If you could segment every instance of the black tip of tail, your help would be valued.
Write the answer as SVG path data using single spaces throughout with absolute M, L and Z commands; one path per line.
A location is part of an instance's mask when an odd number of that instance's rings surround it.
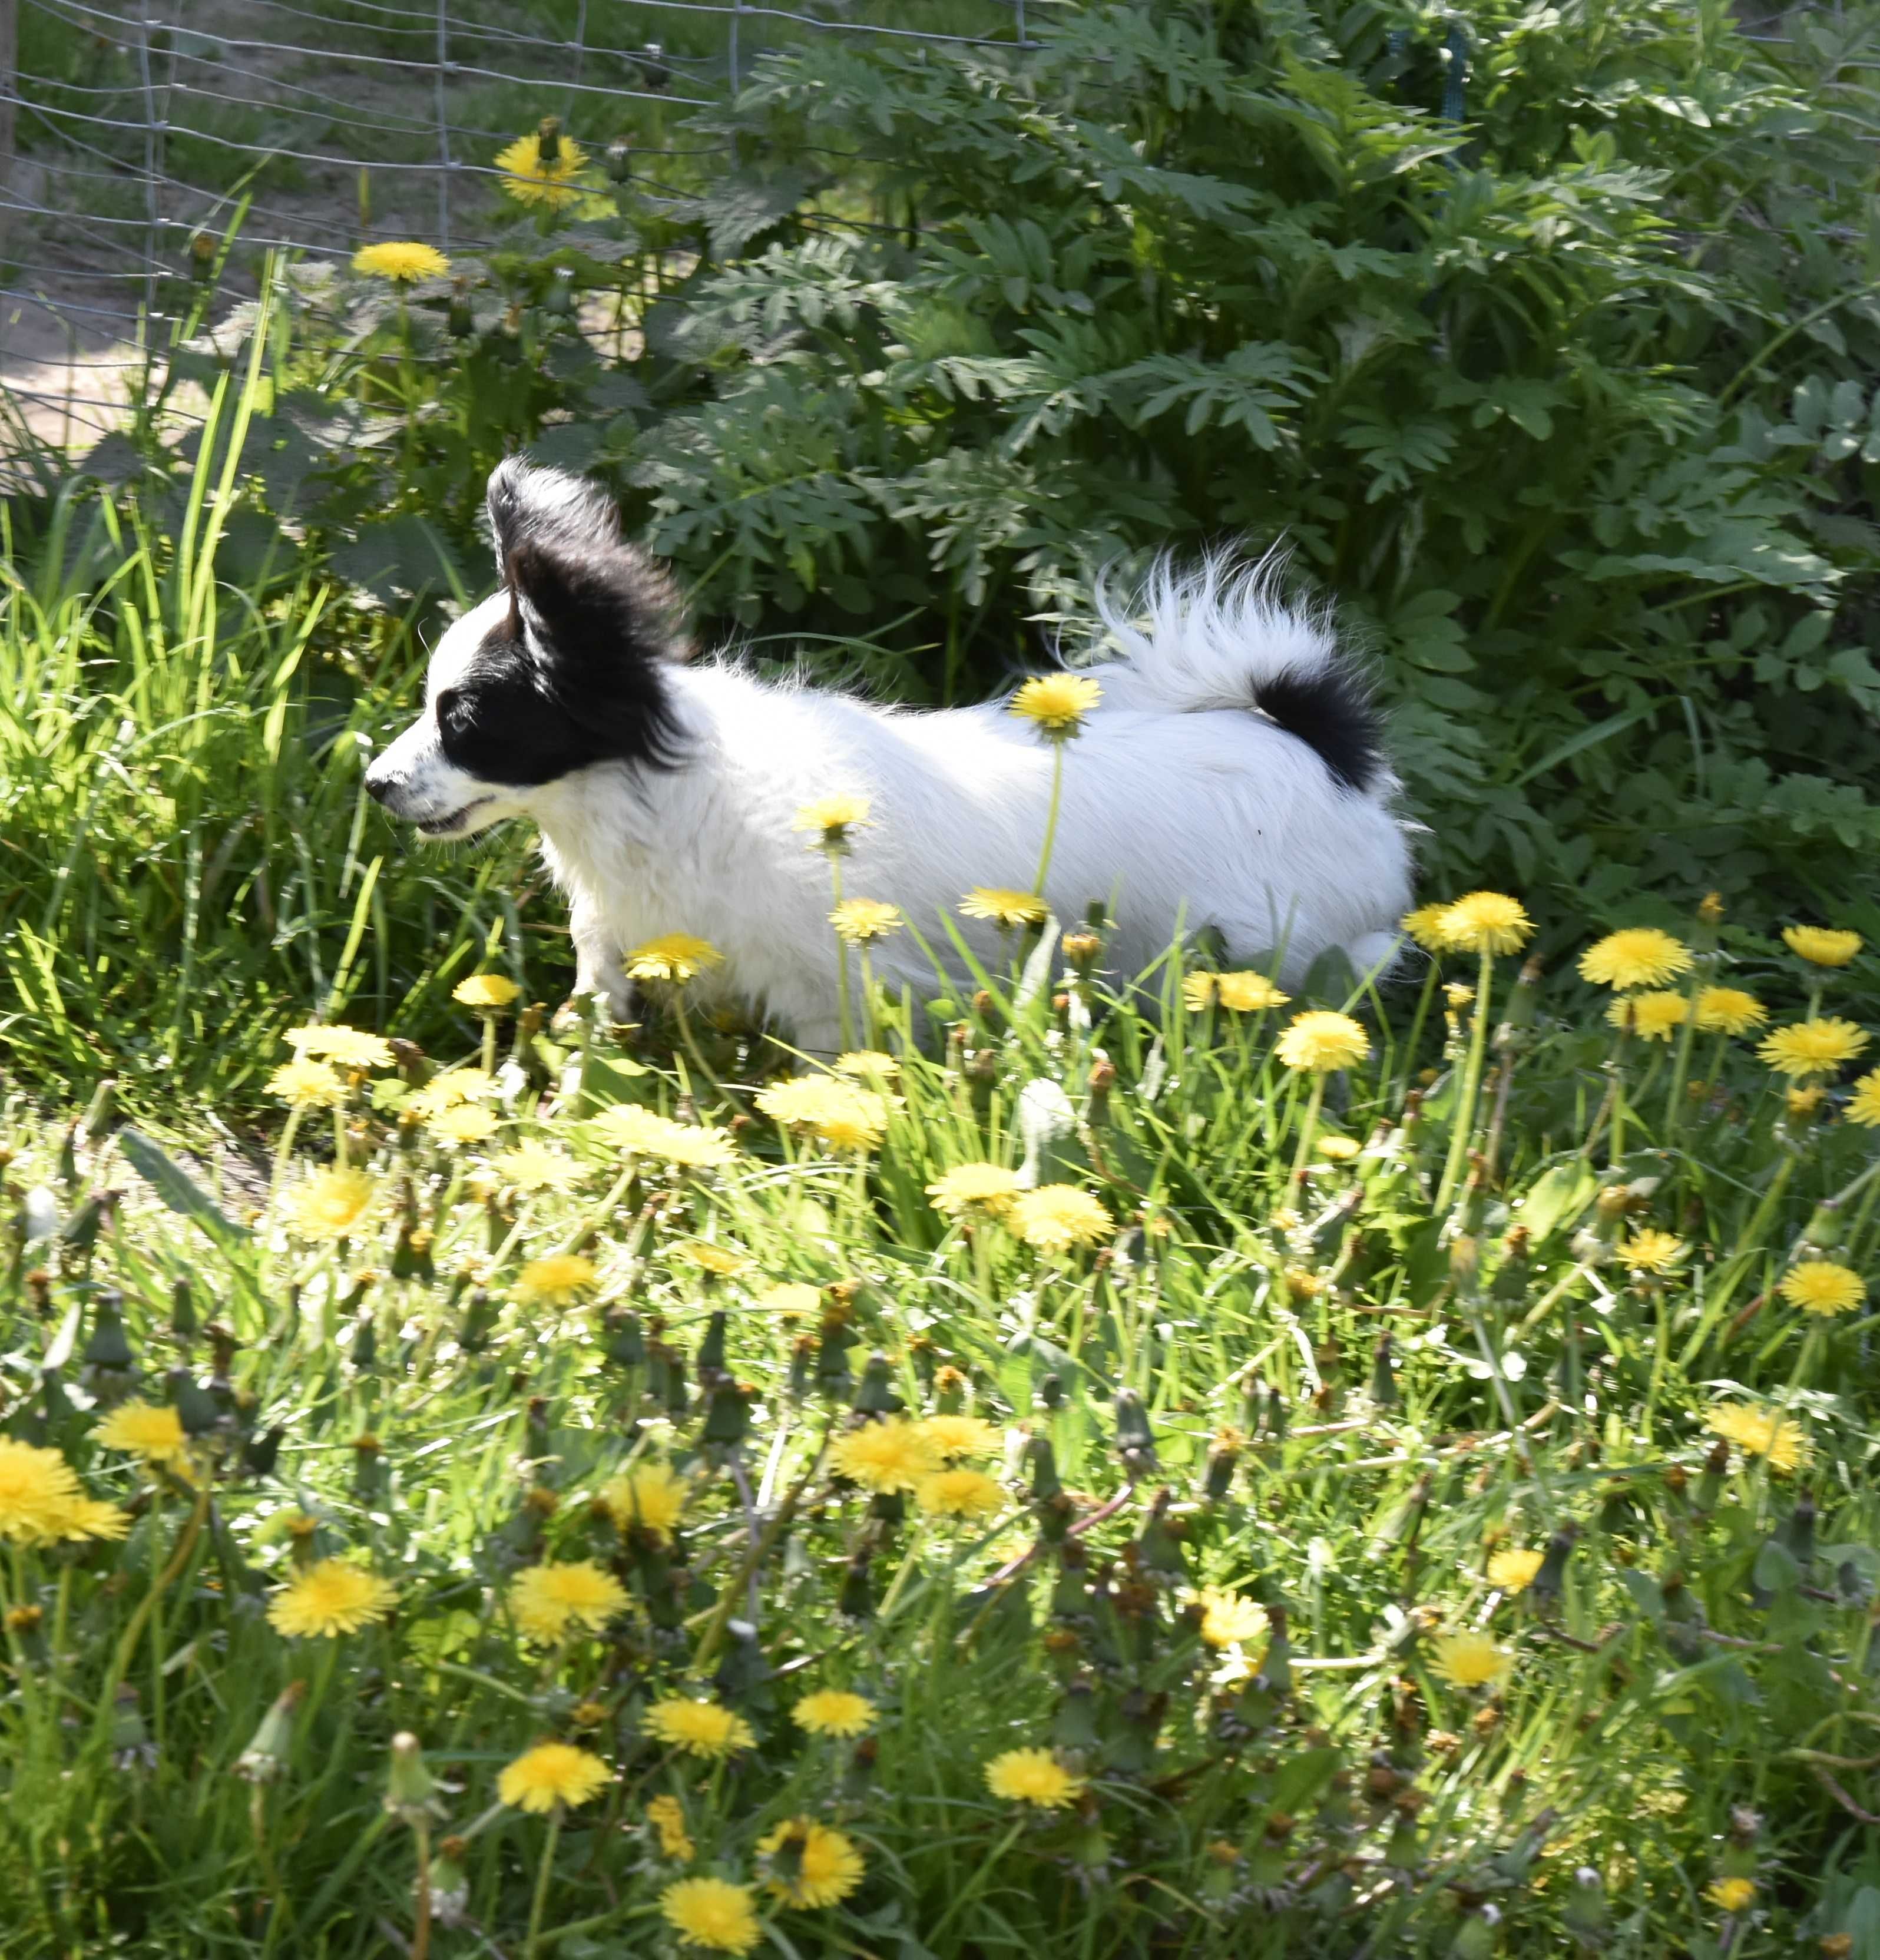
M 1259 682 L 1255 691 L 1255 707 L 1280 727 L 1307 743 L 1321 758 L 1335 780 L 1355 793 L 1367 793 L 1379 782 L 1385 768 L 1382 718 L 1362 678 L 1348 667 L 1335 660 L 1317 671 L 1289 671 Z

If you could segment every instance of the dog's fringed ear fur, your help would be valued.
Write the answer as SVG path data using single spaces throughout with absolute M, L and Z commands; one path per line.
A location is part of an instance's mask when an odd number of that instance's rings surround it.
M 498 466 L 488 480 L 487 504 L 499 567 L 510 596 L 511 636 L 529 644 L 549 696 L 619 759 L 659 766 L 671 764 L 679 746 L 669 689 L 660 669 L 689 655 L 678 597 L 663 571 L 621 536 L 618 513 L 600 488 L 566 473 L 511 458 Z
M 574 666 L 684 659 L 689 652 L 677 597 L 663 571 L 621 536 L 619 515 L 604 491 L 566 473 L 511 458 L 498 466 L 488 482 L 487 505 L 501 576 L 511 595 L 512 619 L 520 632 L 521 608 L 533 612 L 554 659 Z

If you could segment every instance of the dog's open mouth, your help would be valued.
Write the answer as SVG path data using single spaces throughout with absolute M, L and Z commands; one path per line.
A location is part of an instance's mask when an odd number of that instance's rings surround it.
M 428 835 L 442 835 L 455 831 L 474 813 L 483 807 L 493 800 L 490 796 L 477 798 L 448 815 L 417 821 L 416 826 L 421 832 Z

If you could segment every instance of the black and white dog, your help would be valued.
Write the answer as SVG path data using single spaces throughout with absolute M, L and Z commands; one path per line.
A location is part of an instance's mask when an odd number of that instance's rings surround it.
M 827 864 L 792 825 L 800 807 L 841 791 L 866 794 L 872 811 L 844 868 L 848 893 L 891 902 L 940 950 L 944 912 L 988 959 L 999 950 L 996 927 L 959 920 L 959 900 L 974 886 L 1029 889 L 1035 874 L 1052 781 L 1050 747 L 1000 703 L 932 713 L 892 710 L 840 694 L 762 680 L 725 659 L 689 663 L 674 595 L 663 574 L 621 536 L 617 514 L 600 489 L 566 474 L 510 460 L 492 473 L 487 497 L 503 588 L 452 625 L 431 657 L 425 711 L 370 767 L 366 787 L 388 810 L 436 839 L 462 839 L 511 816 L 537 824 L 549 870 L 570 898 L 579 985 L 628 1011 L 624 954 L 670 931 L 703 937 L 726 956 L 706 982 L 755 1004 L 806 1051 L 836 1048 L 837 959 Z M 1120 922 L 1109 959 L 1126 976 L 1146 968 L 1179 933 L 1211 926 L 1241 958 L 1284 948 L 1282 982 L 1335 946 L 1363 972 L 1387 960 L 1409 893 L 1409 854 L 1374 709 L 1322 617 L 1281 604 L 1268 580 L 1210 562 L 1183 578 L 1163 567 L 1131 603 L 1097 603 L 1120 659 L 1090 669 L 1102 698 L 1066 754 L 1061 819 L 1045 896 L 1059 919 L 1075 921 L 1093 899 L 1111 899 Z M 874 971 L 892 987 L 931 985 L 933 969 L 905 933 L 874 947 Z

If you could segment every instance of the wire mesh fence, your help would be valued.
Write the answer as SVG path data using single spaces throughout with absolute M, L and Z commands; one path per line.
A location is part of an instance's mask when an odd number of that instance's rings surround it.
M 243 245 L 332 259 L 386 237 L 424 241 L 451 253 L 485 250 L 503 215 L 497 155 L 551 115 L 595 155 L 609 142 L 630 144 L 638 196 L 676 198 L 714 167 L 711 144 L 686 126 L 692 115 L 735 94 L 768 50 L 835 35 L 854 42 L 1026 46 L 1026 0 L 807 0 L 795 8 L 747 5 L 738 0 L 0 0 L 0 368 L 16 405 L 55 412 L 78 433 L 122 414 L 122 378 L 142 364 L 133 341 L 158 345 L 177 319 L 177 291 L 196 250 L 240 217 Z

